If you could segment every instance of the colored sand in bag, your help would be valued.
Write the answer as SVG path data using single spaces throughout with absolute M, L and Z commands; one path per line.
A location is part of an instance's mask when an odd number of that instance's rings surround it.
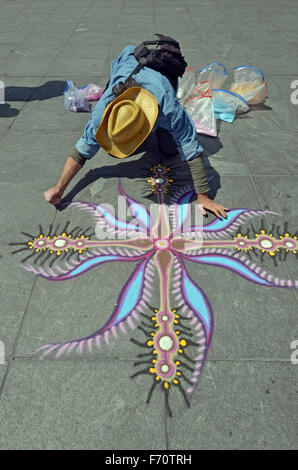
M 216 121 L 212 97 L 208 95 L 202 95 L 188 100 L 185 104 L 185 108 L 191 117 L 195 125 L 197 133 L 200 133 L 215 137 L 217 134 L 217 130 Z
M 73 81 L 67 80 L 65 85 L 64 94 L 64 106 L 66 110 L 74 112 L 78 112 L 82 111 L 91 112 L 91 106 L 89 101 L 94 101 L 100 99 L 103 93 L 103 89 L 96 85 L 91 83 L 79 88 L 76 87 Z
M 268 89 L 267 84 L 264 80 L 264 76 L 263 72 L 259 69 L 255 67 L 249 66 L 240 66 L 234 68 L 234 83 L 231 85 L 230 90 L 241 95 L 242 97 L 246 99 L 249 104 L 258 104 L 263 102 L 266 98 L 268 93 Z
M 84 96 L 88 101 L 94 101 L 99 100 L 102 95 L 104 90 L 96 84 L 90 83 L 91 84 L 83 85 L 85 86 L 79 88 L 79 90 Z
M 258 104 L 263 102 L 267 96 L 267 86 L 266 82 L 261 82 L 253 81 L 255 82 L 243 83 L 235 82 L 231 85 L 230 90 L 240 95 L 247 100 L 248 104 Z
M 66 85 L 64 91 L 64 106 L 66 110 L 73 112 L 85 111 L 88 112 L 91 110 L 91 107 L 87 100 L 83 94 L 75 85 L 71 80 L 67 80 Z
M 249 106 L 246 100 L 241 96 L 233 92 L 225 90 L 217 89 L 212 89 L 211 92 L 213 99 L 214 110 L 216 118 L 228 122 L 233 122 L 237 113 L 245 113 L 249 110 Z

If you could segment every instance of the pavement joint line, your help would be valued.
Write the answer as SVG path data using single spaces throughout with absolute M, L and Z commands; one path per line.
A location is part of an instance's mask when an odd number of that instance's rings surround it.
M 67 38 L 65 42 L 63 44 L 59 51 L 55 57 L 52 61 L 47 70 L 43 75 L 43 79 L 46 75 L 48 70 L 50 70 L 53 64 L 59 56 L 61 53 L 63 49 L 68 43 L 74 34 L 79 25 L 82 21 L 82 20 L 81 16 L 80 19 L 76 24 L 76 25 L 73 30 Z M 93 7 L 97 0 L 93 0 L 92 4 L 88 6 L 84 15 L 82 16 L 85 16 L 89 9 Z M 64 5 L 65 1 L 63 4 Z
M 188 2 L 186 1 L 184 1 L 185 9 L 188 14 L 190 18 L 190 21 L 193 26 L 194 30 L 198 29 L 199 25 L 193 20 L 193 16 L 195 16 L 191 14 L 190 9 L 193 5 L 194 4 L 188 4 Z M 242 39 L 244 42 L 245 38 L 242 34 L 242 32 L 235 29 L 233 25 L 230 25 L 230 29 L 234 32 L 235 32 L 239 35 L 242 36 Z
M 63 75 L 46 75 L 48 74 L 42 75 L 16 75 L 0 74 L 1 77 L 16 78 L 40 78 L 42 79 L 46 77 L 47 78 L 65 78 L 65 76 Z M 87 75 L 86 74 L 84 75 L 73 75 L 73 78 L 86 78 Z
M 251 173 L 249 167 L 247 166 L 250 179 L 262 209 L 265 210 L 264 203 L 262 199 L 262 198 L 259 194 L 253 178 Z M 240 151 L 243 161 L 245 158 L 245 153 L 241 145 L 238 141 L 237 137 L 233 134 L 233 139 L 236 143 Z M 282 264 L 287 274 L 289 279 L 293 278 L 288 268 L 286 261 L 282 261 Z M 269 226 L 271 221 L 270 214 L 265 214 L 265 219 L 266 219 Z M 297 304 L 298 302 L 298 296 L 297 292 L 294 288 L 294 297 L 296 301 Z
M 264 204 L 264 202 L 258 192 L 254 181 L 251 173 L 249 167 L 247 167 L 248 169 L 250 179 L 258 199 L 263 210 L 265 209 Z M 241 145 L 238 141 L 237 137 L 233 134 L 233 139 L 236 143 L 240 151 L 242 157 L 244 160 L 245 154 L 245 153 Z M 288 268 L 286 261 L 282 261 L 282 264 L 287 274 L 289 279 L 293 278 Z M 268 224 L 270 225 L 271 219 L 270 214 L 265 214 L 265 220 L 266 218 Z M 292 289 L 294 290 L 294 295 L 296 302 L 297 304 L 298 302 L 298 295 L 296 289 Z
M 114 27 L 116 28 L 122 13 L 124 8 L 125 2 L 125 0 L 122 0 L 122 2 L 120 8 L 120 12 L 118 16 L 118 20 L 114 23 Z M 109 62 L 108 61 L 108 58 L 111 51 L 112 45 L 112 40 L 109 45 L 106 49 L 105 63 Z M 118 7 L 119 9 L 119 6 Z M 110 74 L 109 75 L 110 77 Z
M 255 193 L 259 202 L 261 208 L 264 210 L 264 206 L 261 197 L 260 197 L 258 192 L 254 181 L 251 174 L 250 169 L 248 165 L 245 166 L 247 166 L 248 174 L 249 177 Z M 236 145 L 239 149 L 241 157 L 245 164 L 246 164 L 245 153 L 241 145 L 235 135 L 233 135 L 232 138 L 236 144 Z M 270 224 L 270 219 L 268 215 L 269 214 L 265 214 L 265 219 L 266 219 L 268 224 Z
M 37 281 L 37 278 L 34 278 L 31 289 L 29 297 L 25 307 L 24 311 L 17 334 L 15 340 L 12 350 L 11 358 L 13 356 L 17 346 L 25 316 L 32 296 L 35 285 Z M 3 391 L 9 374 L 11 369 L 12 361 L 13 363 L 12 359 L 9 359 L 7 365 L 7 366 L 2 382 L 0 386 L 0 399 L 1 401 Z
M 27 4 L 25 7 L 14 16 L 12 16 L 9 20 L 9 21 L 15 18 L 16 18 L 24 11 L 28 8 Z M 0 46 L 2 44 L 1 42 Z M 29 38 L 29 35 L 28 36 Z
M 166 403 L 164 406 L 164 420 L 165 438 L 165 450 L 170 450 L 170 438 L 168 430 L 168 422 L 169 424 L 171 423 L 170 419 L 171 421 L 170 415 L 169 417 L 167 411 L 166 407 Z
M 33 356 L 10 356 L 7 360 L 12 362 L 16 361 L 20 362 L 24 361 L 26 362 L 31 361 L 40 363 L 41 362 L 52 362 L 56 363 L 61 362 L 71 362 L 75 361 L 90 362 L 117 361 L 131 363 L 135 362 L 137 358 L 122 358 L 115 356 L 98 356 L 95 360 L 95 356 L 89 355 L 90 356 L 68 356 L 65 358 L 59 358 L 58 360 L 54 357 L 44 357 L 44 358 L 32 355 Z M 215 363 L 258 363 L 258 364 L 262 363 L 279 364 L 281 363 L 292 364 L 290 359 L 282 358 L 229 358 L 219 359 L 215 358 L 211 358 L 206 360 L 206 362 Z M 91 359 L 89 361 L 88 357 Z
M 7 367 L 1 384 L 0 387 L 0 399 L 1 401 L 2 394 L 10 371 L 13 360 L 22 331 L 25 320 L 26 315 L 28 310 L 35 286 L 37 282 L 37 278 L 36 276 L 33 280 L 29 295 L 20 324 L 15 339 L 12 349 L 12 352 L 8 361 Z M 57 216 L 57 210 L 54 215 L 53 221 L 52 223 L 54 224 L 56 216 Z
M 17 286 L 18 289 L 24 290 L 28 292 L 32 291 L 30 287 L 23 286 L 18 283 Z M 12 284 L 2 284 L 1 282 L 0 287 L 1 288 L 7 288 L 12 287 Z
M 15 121 L 28 102 L 35 92 L 35 90 L 34 89 L 30 95 L 28 100 L 24 101 L 23 105 L 20 107 L 19 112 L 12 120 L 11 124 L 8 127 L 4 132 L 3 137 L 6 135 L 13 125 Z M 26 38 L 23 42 L 24 42 L 32 36 L 36 31 L 33 30 Z M 39 87 L 43 78 L 43 77 L 39 75 L 39 76 L 36 77 L 41 79 L 39 81 Z M 22 45 L 22 43 L 18 43 L 18 44 L 12 46 L 15 48 L 16 48 Z M 42 24 L 45 23 L 50 15 L 46 17 L 42 23 Z M 8 60 L 12 55 L 12 53 L 11 53 L 7 56 L 6 60 Z M 27 6 L 21 11 L 23 12 L 27 8 Z M 22 78 L 24 77 L 17 76 L 15 77 Z
M 297 77 L 298 73 L 298 69 L 296 72 L 279 72 L 281 73 L 273 72 L 275 73 L 270 72 L 270 75 L 273 76 L 290 76 Z
M 264 210 L 264 203 L 261 196 L 259 194 L 257 190 L 257 188 L 253 179 L 253 176 L 257 176 L 251 173 L 248 165 L 247 164 L 248 175 L 252 184 L 256 195 L 262 209 Z M 238 147 L 243 161 L 246 162 L 245 157 L 245 152 L 242 148 L 242 147 L 237 138 L 234 134 L 232 137 Z M 289 278 L 292 278 L 292 276 L 288 269 L 287 265 L 285 261 L 282 261 L 282 264 Z M 265 220 L 266 218 L 268 224 L 270 225 L 270 216 L 269 214 L 265 214 Z M 298 303 L 298 295 L 295 289 L 294 294 L 294 296 L 297 303 Z M 276 173 L 275 175 L 271 175 L 276 177 Z M 286 176 L 284 175 L 278 175 L 281 176 Z M 263 175 L 258 175 L 261 176 L 265 176 Z M 292 176 L 294 175 L 289 175 Z
M 5 45 L 10 45 L 15 48 L 22 46 L 24 42 L 25 42 L 36 32 L 42 27 L 40 25 L 37 30 L 34 30 L 30 33 L 26 37 L 23 41 L 22 43 L 19 43 L 11 45 L 11 43 Z M 43 25 L 53 13 L 50 13 L 42 22 Z M 22 12 L 26 10 L 28 7 L 27 5 L 22 11 Z M 11 57 L 11 53 L 10 53 L 7 58 Z M 20 15 L 18 13 L 18 15 L 16 17 Z M 3 43 L 0 44 L 1 46 Z
M 285 35 L 284 37 L 284 32 L 281 32 L 282 37 L 283 37 L 288 44 L 289 46 L 292 50 L 292 51 L 296 53 L 297 51 L 296 49 L 290 42 L 286 37 Z

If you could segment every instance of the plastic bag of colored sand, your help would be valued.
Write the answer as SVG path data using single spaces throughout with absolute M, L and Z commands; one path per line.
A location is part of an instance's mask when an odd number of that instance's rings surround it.
M 264 79 L 264 75 L 262 71 L 255 67 L 247 66 L 234 67 L 234 81 L 230 88 L 231 91 L 237 93 L 243 97 L 250 104 L 258 104 L 264 102 L 267 96 L 268 92 L 268 88 L 267 83 Z
M 96 84 L 90 83 L 91 84 L 83 85 L 85 86 L 79 88 L 80 91 L 88 101 L 94 101 L 99 100 L 102 95 L 104 90 Z
M 66 85 L 64 91 L 64 106 L 66 110 L 74 112 L 78 112 L 82 111 L 91 112 L 91 106 L 87 99 L 84 95 L 75 85 L 71 80 L 67 80 Z

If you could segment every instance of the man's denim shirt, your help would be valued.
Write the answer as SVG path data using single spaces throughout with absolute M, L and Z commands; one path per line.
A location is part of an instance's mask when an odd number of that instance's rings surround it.
M 198 141 L 195 127 L 191 118 L 184 108 L 177 99 L 175 91 L 167 78 L 160 73 L 147 67 L 143 67 L 134 77 L 140 86 L 152 93 L 155 97 L 159 106 L 159 113 L 153 129 L 163 128 L 168 130 L 172 135 L 175 141 L 182 160 L 189 160 L 197 156 L 203 152 L 203 148 Z M 138 63 L 134 56 L 133 52 L 136 46 L 130 45 L 125 47 L 117 59 L 113 60 L 111 64 L 110 77 L 110 81 L 108 87 L 94 108 L 91 116 L 85 128 L 83 135 L 78 141 L 75 146 L 78 152 L 87 159 L 91 158 L 96 154 L 100 147 L 96 139 L 96 133 L 106 107 L 115 97 L 112 92 L 112 88 L 119 82 L 125 80 L 136 67 Z

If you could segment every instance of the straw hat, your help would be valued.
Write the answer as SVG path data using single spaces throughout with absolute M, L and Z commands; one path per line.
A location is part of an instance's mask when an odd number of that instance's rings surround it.
M 113 156 L 120 158 L 125 158 L 132 154 L 141 144 L 152 130 L 158 115 L 158 104 L 156 98 L 148 91 L 140 87 L 131 87 L 117 97 L 106 107 L 100 124 L 96 133 L 96 139 L 100 146 Z

